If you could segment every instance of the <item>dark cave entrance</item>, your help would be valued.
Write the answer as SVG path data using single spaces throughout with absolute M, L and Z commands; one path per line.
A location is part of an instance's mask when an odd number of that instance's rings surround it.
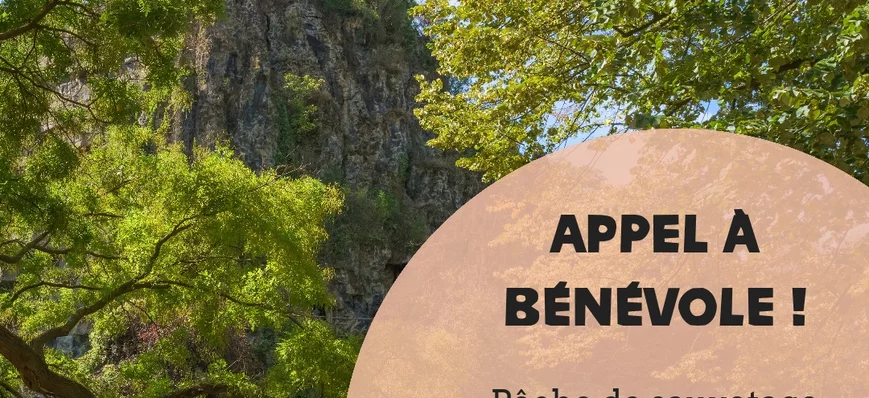
M 407 264 L 408 263 L 396 263 L 394 264 L 387 264 L 386 266 L 387 270 L 391 273 L 392 277 L 392 282 L 394 283 L 397 279 L 400 274 L 405 268 Z

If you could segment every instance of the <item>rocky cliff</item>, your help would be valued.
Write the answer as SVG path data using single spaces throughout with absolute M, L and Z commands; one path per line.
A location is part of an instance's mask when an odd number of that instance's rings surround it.
M 201 27 L 192 33 L 185 56 L 195 71 L 185 84 L 194 96 L 191 109 L 173 119 L 175 139 L 207 145 L 219 141 L 228 141 L 252 168 L 281 167 L 296 173 L 310 174 L 342 186 L 346 196 L 345 211 L 329 227 L 331 237 L 323 249 L 323 262 L 336 270 L 331 288 L 337 299 L 336 308 L 320 313 L 345 329 L 364 332 L 386 292 L 417 247 L 447 217 L 481 189 L 479 176 L 454 168 L 454 159 L 425 145 L 430 135 L 419 127 L 412 113 L 418 88 L 413 76 L 426 71 L 426 56 L 406 18 L 404 0 L 389 0 L 367 6 L 326 0 L 228 0 L 225 16 L 214 25 Z M 285 81 L 286 75 L 322 79 L 318 89 L 304 95 L 305 106 L 311 106 L 311 128 L 299 128 L 300 113 L 289 99 L 299 96 Z

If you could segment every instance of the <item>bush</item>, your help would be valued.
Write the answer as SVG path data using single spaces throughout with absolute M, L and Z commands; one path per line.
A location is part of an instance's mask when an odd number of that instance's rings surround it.
M 285 77 L 285 90 L 276 95 L 275 110 L 277 115 L 278 133 L 275 155 L 275 164 L 289 164 L 296 149 L 301 143 L 303 136 L 316 130 L 317 124 L 314 116 L 318 109 L 315 103 L 316 95 L 323 83 L 323 79 L 317 79 L 310 76 L 299 76 L 288 73 Z
M 366 189 L 352 189 L 347 187 L 343 188 L 345 201 L 341 214 L 327 227 L 330 237 L 323 252 L 327 263 L 344 261 L 350 247 L 388 247 L 395 252 L 409 252 L 422 243 L 429 235 L 428 223 L 425 215 L 418 211 L 408 198 L 397 195 L 390 191 Z
M 419 33 L 413 26 L 409 11 L 416 3 L 408 0 L 320 0 L 320 6 L 323 13 L 345 17 L 358 17 L 365 20 L 365 33 L 368 38 L 375 43 L 386 44 L 403 44 L 410 49 L 417 44 Z

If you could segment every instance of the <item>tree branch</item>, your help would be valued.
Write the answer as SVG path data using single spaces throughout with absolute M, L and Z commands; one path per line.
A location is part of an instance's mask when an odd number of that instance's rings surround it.
M 0 354 L 5 358 L 15 367 L 26 387 L 34 392 L 49 396 L 63 398 L 95 398 L 94 394 L 85 386 L 53 371 L 48 366 L 40 352 L 36 351 L 23 340 L 5 327 L 0 326 Z
M 146 265 L 145 269 L 136 277 L 120 285 L 105 296 L 90 305 L 80 308 L 62 325 L 51 328 L 43 332 L 34 338 L 30 344 L 37 352 L 42 353 L 46 344 L 56 338 L 68 335 L 72 330 L 82 319 L 99 311 L 118 298 L 133 291 L 147 287 L 148 286 L 138 283 L 143 279 L 149 275 L 160 254 L 162 246 L 166 244 L 171 239 L 192 226 L 192 224 L 185 224 L 198 216 L 192 216 L 183 219 L 176 224 L 173 229 L 156 243 L 154 250 Z
M 108 124 L 109 122 L 100 118 L 94 111 L 92 105 L 94 101 L 90 103 L 84 103 L 69 97 L 50 87 L 50 84 L 45 84 L 41 83 L 1 56 L 0 60 L 9 67 L 0 67 L 0 71 L 5 72 L 13 76 L 23 92 L 31 93 L 25 89 L 18 77 L 22 78 L 37 88 L 53 95 L 63 102 L 69 103 L 87 110 L 93 119 L 104 124 Z
M 40 21 L 44 19 L 54 8 L 61 4 L 61 1 L 55 0 L 49 0 L 43 7 L 31 20 L 22 25 L 4 32 L 0 33 L 0 42 L 14 38 L 30 31 L 38 27 Z
M 1 388 L 6 391 L 11 395 L 16 398 L 25 398 L 21 394 L 10 385 L 8 383 L 0 381 L 0 388 Z
M 98 217 L 117 218 L 123 218 L 123 216 L 117 214 L 105 212 L 90 212 L 92 213 L 88 213 L 84 214 L 84 216 L 89 217 Z
M 67 254 L 73 250 L 69 248 L 54 248 L 42 245 L 38 245 L 33 248 L 34 250 L 50 254 L 59 255 L 63 255 Z M 127 259 L 122 256 L 104 254 L 91 251 L 85 251 L 85 254 L 95 257 L 100 258 L 114 260 Z
M 780 66 L 776 71 L 776 73 L 781 73 L 786 72 L 797 69 L 807 62 L 811 63 L 812 66 L 824 59 L 824 57 L 820 57 L 818 58 L 800 58 L 792 60 L 789 62 Z
M 275 312 L 285 316 L 298 326 L 303 327 L 305 326 L 295 318 L 294 314 L 274 308 L 263 303 L 252 302 L 243 300 L 223 292 L 211 291 L 197 287 L 191 284 L 184 282 L 169 280 L 159 280 L 157 281 L 137 284 L 133 287 L 140 288 L 163 288 L 171 286 L 179 287 L 211 293 L 217 296 L 225 299 L 239 305 L 249 307 L 259 308 L 263 310 Z
M 30 345 L 38 352 L 42 353 L 46 344 L 56 338 L 68 335 L 83 318 L 99 311 L 116 299 L 127 293 L 131 292 L 137 280 L 131 280 L 121 285 L 107 295 L 92 304 L 79 309 L 62 325 L 51 328 L 41 333 L 32 340 Z
M 650 20 L 636 27 L 626 30 L 619 27 L 612 28 L 623 37 L 629 37 L 634 35 L 671 16 L 671 14 L 663 14 L 655 12 Z
M 96 45 L 94 42 L 79 34 L 75 32 L 66 29 L 49 26 L 47 25 L 37 24 L 36 28 L 44 30 L 53 31 L 55 32 L 67 34 L 72 37 L 75 38 L 92 47 L 95 47 Z
M 50 234 L 46 231 L 40 234 L 35 238 L 29 242 L 23 245 L 21 249 L 15 254 L 11 256 L 5 255 L 0 255 L 0 261 L 9 264 L 14 264 L 19 262 L 23 257 L 25 255 L 36 247 Z
M 150 273 L 151 270 L 159 257 L 162 247 L 175 236 L 192 226 L 191 224 L 184 224 L 197 217 L 195 216 L 191 216 L 183 219 L 176 224 L 171 231 L 157 242 L 153 252 L 149 260 L 145 271 L 142 272 Z M 141 276 L 140 280 L 145 276 Z
M 67 284 L 50 282 L 46 281 L 41 281 L 36 283 L 29 285 L 19 290 L 12 295 L 10 299 L 10 303 L 16 301 L 22 294 L 30 290 L 38 288 L 42 286 L 46 286 L 58 288 L 74 289 L 93 290 L 101 290 L 98 288 L 89 286 L 79 285 L 71 285 Z

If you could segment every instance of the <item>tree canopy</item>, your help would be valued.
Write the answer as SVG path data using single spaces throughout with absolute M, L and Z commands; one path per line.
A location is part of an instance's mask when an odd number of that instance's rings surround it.
M 310 178 L 291 179 L 273 170 L 255 172 L 244 166 L 228 148 L 185 148 L 165 140 L 168 112 L 186 107 L 190 100 L 179 84 L 189 72 L 178 62 L 184 35 L 191 23 L 207 23 L 220 13 L 221 0 L 20 0 L 0 2 L 0 193 L 0 380 L 0 396 L 19 396 L 32 392 L 54 397 L 188 397 L 221 394 L 231 396 L 287 396 L 313 390 L 324 396 L 344 396 L 359 341 L 336 335 L 336 331 L 313 316 L 313 310 L 334 304 L 325 286 L 332 272 L 317 263 L 317 253 L 326 235 L 323 223 L 340 209 L 342 198 L 337 189 Z M 55 348 L 55 340 L 83 327 L 90 336 L 90 349 L 77 358 Z M 258 355 L 267 366 L 260 368 L 247 363 Z M 268 334 L 270 338 L 252 338 L 254 333 Z
M 431 143 L 437 147 L 458 150 L 463 156 L 458 165 L 483 172 L 487 180 L 495 179 L 573 139 L 582 139 L 594 132 L 614 133 L 647 128 L 703 127 L 761 137 L 805 151 L 869 183 L 869 145 L 864 134 L 869 120 L 869 59 L 867 55 L 869 7 L 864 0 L 730 0 L 710 1 L 676 0 L 605 1 L 571 0 L 484 0 L 474 1 L 428 0 L 415 9 L 431 39 L 431 50 L 440 63 L 440 79 L 421 79 L 423 107 L 416 111 L 423 126 L 437 133 Z
M 0 260 L 17 275 L 15 286 L 2 296 L 2 319 L 15 327 L 0 329 L 0 352 L 33 391 L 64 397 L 103 396 L 164 396 L 180 387 L 207 386 L 215 390 L 259 391 L 253 381 L 229 371 L 221 350 L 246 331 L 267 327 L 293 336 L 293 331 L 310 329 L 308 309 L 332 304 L 324 283 L 330 272 L 317 266 L 316 254 L 325 236 L 324 219 L 337 211 L 341 202 L 336 189 L 309 178 L 290 180 L 269 172 L 254 174 L 227 150 L 198 151 L 192 160 L 177 146 L 154 144 L 149 130 L 135 129 L 106 133 L 81 160 L 74 176 L 50 184 L 45 191 L 62 211 L 46 226 L 39 208 L 8 221 L 4 231 L 11 239 L 3 243 L 6 253 Z M 106 363 L 106 346 L 138 322 L 156 328 L 147 352 L 123 360 L 118 364 Z M 85 320 L 91 323 L 92 349 L 76 360 L 44 350 L 52 339 L 66 335 Z M 23 358 L 45 358 L 49 368 Z M 60 375 L 74 379 L 83 387 L 79 390 Z M 54 367 L 68 371 L 55 374 Z

